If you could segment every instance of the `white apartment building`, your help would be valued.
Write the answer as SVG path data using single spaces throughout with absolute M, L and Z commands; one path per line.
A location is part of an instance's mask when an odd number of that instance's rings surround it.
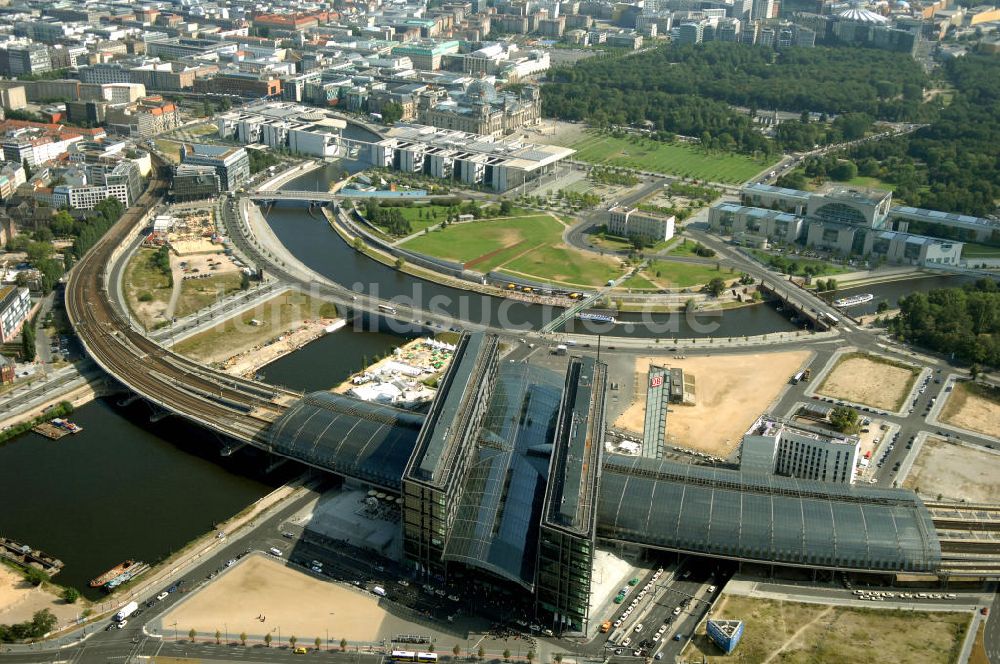
M 0 286 L 0 343 L 7 343 L 12 341 L 19 333 L 23 324 L 27 319 L 31 309 L 29 290 L 23 287 L 7 286 Z
M 836 435 L 803 425 L 795 425 L 767 417 L 761 417 L 743 437 L 740 466 L 743 471 L 772 473 L 802 479 L 851 484 L 855 478 L 855 469 L 859 460 L 860 442 L 856 436 Z
M 636 208 L 629 208 L 618 206 L 609 210 L 610 215 L 608 225 L 609 234 L 621 237 L 641 237 L 654 242 L 658 242 L 671 239 L 674 234 L 675 216 L 659 217 L 643 213 Z

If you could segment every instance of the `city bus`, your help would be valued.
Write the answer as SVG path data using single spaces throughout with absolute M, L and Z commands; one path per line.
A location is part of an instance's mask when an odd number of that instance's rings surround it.
M 434 653 L 424 652 L 405 651 L 393 650 L 390 655 L 391 662 L 416 662 L 428 664 L 437 664 L 438 660 L 438 655 Z
M 379 304 L 378 307 L 379 311 L 390 314 L 396 314 L 397 310 L 393 307 L 389 305 L 383 304 Z

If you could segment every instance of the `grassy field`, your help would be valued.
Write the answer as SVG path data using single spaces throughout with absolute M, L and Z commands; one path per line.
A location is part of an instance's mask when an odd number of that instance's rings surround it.
M 891 191 L 894 190 L 895 185 L 884 181 L 876 177 L 861 176 L 857 176 L 846 182 L 847 185 L 860 187 L 887 190 Z
M 154 143 L 159 150 L 167 157 L 175 163 L 179 163 L 180 159 L 180 143 L 171 140 L 163 139 L 154 139 Z
M 727 657 L 707 638 L 702 624 L 684 655 L 687 661 L 702 661 L 703 654 L 709 664 L 727 662 L 791 664 L 840 664 L 844 662 L 871 664 L 890 662 L 897 664 L 949 664 L 956 661 L 970 620 L 969 613 L 957 612 L 939 613 L 840 607 L 731 596 L 722 598 L 712 618 L 744 620 L 744 634 L 735 651 Z
M 992 246 L 974 243 L 967 243 L 963 246 L 962 253 L 963 258 L 996 258 L 1000 257 L 1000 247 L 996 247 Z
M 627 278 L 621 285 L 622 288 L 631 289 L 657 289 L 656 285 L 640 272 Z
M 698 256 L 695 252 L 696 242 L 684 239 L 674 245 L 666 254 L 670 256 L 691 257 Z
M 180 293 L 173 316 L 180 318 L 200 310 L 212 304 L 216 299 L 234 291 L 239 290 L 241 282 L 241 272 L 232 272 L 201 279 L 182 281 Z
M 156 250 L 142 249 L 131 258 L 127 266 L 123 279 L 126 301 L 131 311 L 145 327 L 150 328 L 156 323 L 156 319 L 166 308 L 171 296 L 172 288 L 169 277 L 150 262 Z
M 847 267 L 837 264 L 817 259 L 813 259 L 790 255 L 780 255 L 790 263 L 796 263 L 799 267 L 797 274 L 802 274 L 802 270 L 808 265 L 821 270 L 815 274 L 819 277 L 835 275 L 855 271 L 859 268 Z M 771 265 L 771 261 L 776 255 L 756 249 L 751 249 L 748 251 L 765 265 Z
M 714 265 L 695 263 L 663 261 L 653 261 L 645 271 L 647 276 L 668 288 L 685 288 L 704 284 L 716 277 L 720 277 L 724 279 L 731 279 L 739 275 L 732 275 L 725 271 L 717 270 Z
M 617 261 L 588 256 L 577 250 L 564 245 L 550 246 L 543 245 L 505 264 L 502 271 L 534 276 L 542 279 L 575 285 L 601 285 L 621 275 Z
M 664 143 L 643 139 L 634 142 L 626 138 L 616 138 L 596 133 L 588 133 L 586 137 L 569 146 L 578 151 L 574 158 L 594 163 L 619 166 L 727 183 L 742 183 L 766 168 L 777 160 L 758 160 L 742 155 L 703 150 L 696 146 L 678 143 Z
M 204 361 L 216 354 L 224 347 L 229 355 L 235 355 L 261 344 L 300 325 L 302 321 L 325 317 L 332 318 L 336 316 L 335 305 L 312 299 L 308 295 L 295 291 L 277 296 L 238 316 L 227 320 L 203 332 L 177 343 L 173 350 L 198 361 Z M 259 325 L 250 324 L 255 320 L 263 323 Z
M 548 214 L 532 214 L 527 216 L 492 221 L 488 220 L 458 224 L 418 236 L 404 243 L 406 249 L 462 263 L 468 268 L 484 273 L 500 269 L 545 281 L 556 281 L 571 285 L 590 286 L 600 285 L 621 274 L 616 259 L 593 256 L 563 245 L 561 239 L 565 225 Z

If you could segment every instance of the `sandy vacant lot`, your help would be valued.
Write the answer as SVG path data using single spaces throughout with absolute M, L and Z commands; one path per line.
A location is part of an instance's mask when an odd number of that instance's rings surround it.
M 872 664 L 887 662 L 902 664 L 945 664 L 956 660 L 970 615 L 963 612 L 946 613 L 848 608 L 760 599 L 738 596 L 724 596 L 712 613 L 713 618 L 744 620 L 744 636 L 734 652 L 727 657 L 706 637 L 704 623 L 699 627 L 690 646 L 685 652 L 686 661 L 702 661 L 702 653 L 710 664 L 730 662 L 789 664 L 840 664 L 844 662 Z
M 635 367 L 636 379 L 635 400 L 617 420 L 614 426 L 638 433 L 642 432 L 645 417 L 646 377 L 650 364 L 681 368 L 696 378 L 696 406 L 674 405 L 668 417 L 667 430 L 668 442 L 723 457 L 738 445 L 742 435 L 769 406 L 789 380 L 812 355 L 807 351 L 790 352 L 696 357 L 678 360 L 669 356 L 637 358 Z
M 170 626 L 176 621 L 178 633 L 185 634 L 192 628 L 204 634 L 212 634 L 226 624 L 232 639 L 242 631 L 259 641 L 265 633 L 281 628 L 282 639 L 294 634 L 303 645 L 310 645 L 317 635 L 325 640 L 327 631 L 335 642 L 345 638 L 352 643 L 373 641 L 379 638 L 381 628 L 387 619 L 395 620 L 379 607 L 375 597 L 304 573 L 262 555 L 251 555 L 204 589 L 199 591 L 162 618 L 161 625 Z M 263 623 L 255 617 L 262 614 L 267 618 Z
M 947 500 L 963 500 L 976 503 L 1000 503 L 1000 486 L 995 479 L 1000 476 L 1000 456 L 990 453 L 973 449 L 936 438 L 928 438 L 923 443 L 919 455 L 904 482 L 904 486 L 936 499 L 938 495 Z
M 978 386 L 971 386 L 967 383 L 956 383 L 954 389 L 950 394 L 941 416 L 942 421 L 951 425 L 993 437 L 1000 436 L 1000 389 L 989 392 Z
M 895 365 L 860 354 L 847 354 L 839 357 L 836 365 L 816 391 L 819 394 L 888 411 L 896 411 L 900 410 L 920 371 L 900 365 Z
M 11 624 L 30 620 L 35 612 L 48 608 L 59 620 L 60 626 L 76 616 L 85 606 L 82 600 L 78 605 L 69 605 L 48 591 L 30 585 L 16 572 L 5 566 L 0 565 L 0 624 Z

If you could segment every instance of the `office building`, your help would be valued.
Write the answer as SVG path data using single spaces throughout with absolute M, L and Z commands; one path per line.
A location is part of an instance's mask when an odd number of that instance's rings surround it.
M 458 53 L 460 44 L 457 40 L 440 41 L 433 41 L 415 42 L 393 47 L 392 56 L 403 57 L 409 57 L 415 69 L 430 71 L 440 70 L 443 56 Z
M 964 222 L 960 216 L 908 208 L 893 208 L 891 192 L 834 187 L 823 193 L 808 192 L 762 184 L 750 184 L 741 190 L 741 205 L 721 203 L 710 208 L 709 223 L 713 231 L 742 240 L 769 239 L 788 243 L 795 242 L 844 255 L 872 256 L 894 263 L 917 265 L 927 267 L 960 265 L 963 242 L 947 239 L 939 239 L 906 232 L 911 221 L 927 220 L 919 228 L 949 231 L 949 223 L 977 228 L 982 232 L 997 228 L 988 224 L 976 224 L 973 217 Z M 930 219 L 940 219 L 941 225 L 931 225 Z
M 507 191 L 532 181 L 553 170 L 557 163 L 573 154 L 574 150 L 557 146 L 525 143 L 519 138 L 497 140 L 490 136 L 483 136 L 420 125 L 397 124 L 387 132 L 387 138 L 368 145 L 368 157 L 372 164 L 382 167 L 421 173 L 438 178 L 453 179 L 471 186 L 484 186 L 499 192 Z
M 106 113 L 106 120 L 108 128 L 120 134 L 134 138 L 148 138 L 167 131 L 177 128 L 181 123 L 179 110 L 174 102 L 166 100 L 158 95 L 140 98 L 136 102 L 120 107 L 109 108 Z
M 0 73 L 13 78 L 41 74 L 52 70 L 51 62 L 48 49 L 43 43 L 8 43 L 5 48 L 0 47 Z
M 182 164 L 209 166 L 214 167 L 219 177 L 220 187 L 225 191 L 235 191 L 250 179 L 249 158 L 245 149 L 240 147 L 221 146 L 190 143 L 186 143 L 181 145 L 181 158 Z
M 770 473 L 802 479 L 850 484 L 854 482 L 859 458 L 860 442 L 856 436 L 837 435 L 825 430 L 799 424 L 794 425 L 774 418 L 765 417 L 759 419 L 744 436 L 742 442 L 740 468 L 745 471 Z
M 662 217 L 642 212 L 637 208 L 628 208 L 619 206 L 609 209 L 608 232 L 612 235 L 627 238 L 640 238 L 652 243 L 655 243 L 671 239 L 674 234 L 675 216 Z
M 200 166 L 188 164 L 180 164 L 174 168 L 170 192 L 171 199 L 176 202 L 188 201 L 214 197 L 222 192 L 219 175 L 213 166 Z
M 281 79 L 269 74 L 261 74 L 245 72 L 234 72 L 221 74 L 208 78 L 196 78 L 193 86 L 194 92 L 232 95 L 249 98 L 275 98 L 281 96 Z
M 15 81 L 0 81 L 0 106 L 7 110 L 19 110 L 25 108 L 28 102 L 24 85 Z
M 52 188 L 52 202 L 56 207 L 66 206 L 76 209 L 92 209 L 99 203 L 108 198 L 117 198 L 126 208 L 134 203 L 141 193 L 142 179 L 139 166 L 131 160 L 123 159 L 116 162 L 105 162 L 85 164 L 86 182 L 79 184 L 61 184 Z
M 220 139 L 234 139 L 245 144 L 261 143 L 270 147 L 286 149 L 298 154 L 321 157 L 334 157 L 340 155 L 342 150 L 342 132 L 346 125 L 345 121 L 326 110 L 306 107 L 286 102 L 262 102 L 220 115 L 216 119 Z
M 27 288 L 8 285 L 0 285 L 0 343 L 11 343 L 21 331 L 24 324 L 27 320 L 31 310 L 31 304 L 29 292 Z
M 765 21 L 774 17 L 774 9 L 775 4 L 774 0 L 753 0 L 751 8 L 751 20 Z
M 149 41 L 146 45 L 146 54 L 151 57 L 161 57 L 173 59 L 194 58 L 209 56 L 216 57 L 225 55 L 231 57 L 238 49 L 238 45 L 234 42 L 186 38 L 171 38 Z

